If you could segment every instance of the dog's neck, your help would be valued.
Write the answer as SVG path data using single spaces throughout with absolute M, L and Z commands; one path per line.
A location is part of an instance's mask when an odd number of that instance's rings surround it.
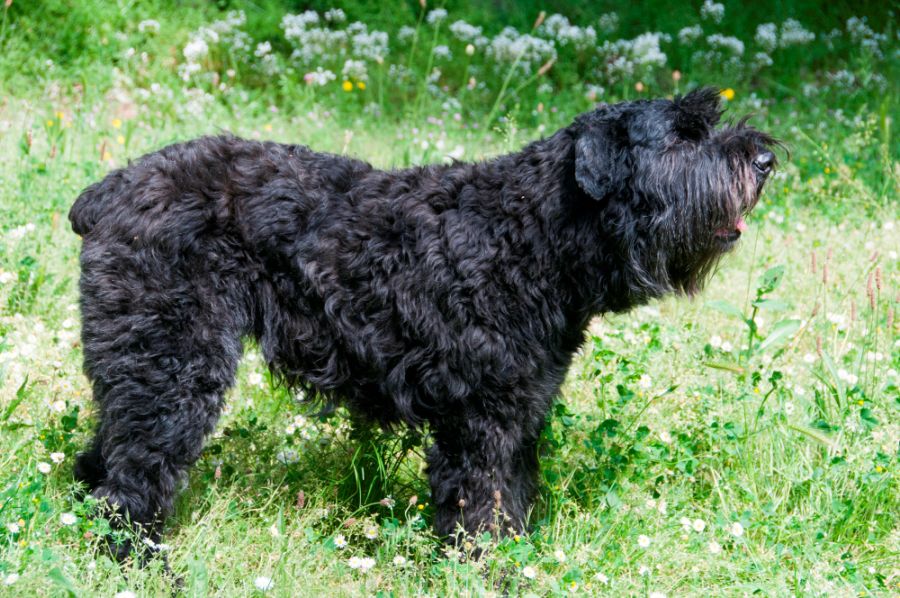
M 633 252 L 619 242 L 613 225 L 615 205 L 611 201 L 599 202 L 584 193 L 575 181 L 575 151 L 576 131 L 568 126 L 547 138 L 531 143 L 519 152 L 498 158 L 482 165 L 502 181 L 504 191 L 493 195 L 501 204 L 498 216 L 505 215 L 510 218 L 534 218 L 534 225 L 528 229 L 536 238 L 530 241 L 550 249 L 551 263 L 534 262 L 533 266 L 542 277 L 559 288 L 577 289 L 576 294 L 561 299 L 566 303 L 562 307 L 573 319 L 586 321 L 592 316 L 607 312 L 622 312 L 660 296 L 671 289 L 656 280 L 652 273 L 658 264 L 644 264 L 638 252 Z M 503 202 L 530 205 L 528 210 L 502 210 Z

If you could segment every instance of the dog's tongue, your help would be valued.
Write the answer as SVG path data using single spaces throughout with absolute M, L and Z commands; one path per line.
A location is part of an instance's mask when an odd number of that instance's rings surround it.
M 749 228 L 745 221 L 743 217 L 739 217 L 739 218 L 732 228 L 722 228 L 717 230 L 716 233 L 719 236 L 729 236 L 733 231 L 737 231 L 742 234 Z

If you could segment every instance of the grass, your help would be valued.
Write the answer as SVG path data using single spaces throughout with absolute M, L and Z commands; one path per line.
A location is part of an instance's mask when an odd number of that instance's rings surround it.
M 467 160 L 516 149 L 591 107 L 584 83 L 606 85 L 605 101 L 671 93 L 701 81 L 735 89 L 728 115 L 756 114 L 754 122 L 789 143 L 791 153 L 752 216 L 750 232 L 697 299 L 670 299 L 592 323 L 543 436 L 541 493 L 528 535 L 496 542 L 482 537 L 483 558 L 463 560 L 432 537 L 420 436 L 354 428 L 346 412 L 319 419 L 269 377 L 251 345 L 219 426 L 187 481 L 166 534 L 168 561 L 188 595 L 649 595 L 896 595 L 900 590 L 900 496 L 897 485 L 900 404 L 898 147 L 895 134 L 896 87 L 879 93 L 874 73 L 896 82 L 896 23 L 881 5 L 859 6 L 889 36 L 881 60 L 851 44 L 847 33 L 830 54 L 820 36 L 854 14 L 831 3 L 816 22 L 814 3 L 785 3 L 759 16 L 729 4 L 721 29 L 751 43 L 758 22 L 797 16 L 819 36 L 809 49 L 786 48 L 772 71 L 735 78 L 692 64 L 688 48 L 667 46 L 668 65 L 644 74 L 645 92 L 635 90 L 636 76 L 612 84 L 566 56 L 530 83 L 509 64 L 483 88 L 465 88 L 472 65 L 488 72 L 480 57 L 444 66 L 447 90 L 429 87 L 430 45 L 448 41 L 445 30 L 420 37 L 420 50 L 391 50 L 399 62 L 412 65 L 412 81 L 393 81 L 371 64 L 367 89 L 344 93 L 339 79 L 320 89 L 302 85 L 302 72 L 284 69 L 268 80 L 250 66 L 220 93 L 212 87 L 213 71 L 225 81 L 226 59 L 216 54 L 203 67 L 204 78 L 186 83 L 176 73 L 182 49 L 196 29 L 222 16 L 213 4 L 186 3 L 174 14 L 170 3 L 81 3 L 69 12 L 48 0 L 44 14 L 15 1 L 3 14 L 0 88 L 0 343 L 0 595 L 164 595 L 172 592 L 172 579 L 157 561 L 144 568 L 115 565 L 98 546 L 108 524 L 77 492 L 70 467 L 93 427 L 90 391 L 80 370 L 77 303 L 78 243 L 64 217 L 77 192 L 115 166 L 168 143 L 225 129 L 247 137 L 302 142 L 319 150 L 353 154 L 385 167 L 441 160 L 451 150 Z M 623 40 L 648 29 L 633 7 L 574 8 L 564 11 L 578 24 L 617 9 Z M 276 31 L 285 5 L 234 3 L 248 12 L 248 29 L 258 41 Z M 507 23 L 495 14 L 450 3 L 450 21 L 463 17 L 496 33 Z M 701 21 L 694 8 L 659 12 L 651 26 L 670 32 Z M 402 14 L 372 13 L 370 24 L 390 31 L 419 19 L 418 3 L 410 3 Z M 512 22 L 525 32 L 541 6 L 524 5 Z M 160 20 L 160 36 L 141 34 L 136 24 L 147 17 Z M 857 82 L 842 90 L 828 76 L 841 68 Z M 374 568 L 351 567 L 350 557 L 374 558 Z M 351 19 L 367 17 L 361 4 L 346 4 Z

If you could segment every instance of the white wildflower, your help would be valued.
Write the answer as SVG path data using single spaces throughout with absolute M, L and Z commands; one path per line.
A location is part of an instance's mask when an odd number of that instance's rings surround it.
M 737 56 L 743 55 L 745 48 L 744 43 L 736 37 L 730 36 L 724 36 L 720 34 L 715 34 L 708 36 L 707 41 L 711 47 L 717 50 L 726 50 L 731 54 Z
M 187 44 L 183 50 L 183 54 L 188 62 L 195 63 L 208 54 L 209 50 L 207 42 L 201 38 L 194 38 Z
M 805 29 L 800 22 L 794 19 L 788 19 L 781 25 L 780 47 L 784 48 L 793 45 L 803 45 L 807 44 L 815 39 L 815 34 Z
M 689 45 L 698 39 L 703 36 L 703 28 L 699 25 L 693 25 L 695 26 L 685 27 L 680 30 L 677 35 L 679 42 L 683 45 Z
M 610 34 L 616 31 L 619 26 L 619 17 L 617 13 L 613 12 L 605 13 L 598 19 L 599 28 L 606 34 Z
M 535 579 L 537 572 L 533 567 L 529 566 L 525 566 L 522 570 L 522 574 L 525 578 L 530 579 Z
M 10 573 L 4 577 L 3 581 L 4 585 L 9 586 L 14 585 L 18 580 L 20 576 L 16 573 Z
M 714 2 L 711 0 L 705 0 L 701 8 L 700 14 L 702 19 L 711 20 L 716 24 L 721 23 L 724 16 L 725 8 L 723 4 Z
M 433 50 L 434 57 L 440 60 L 449 60 L 452 58 L 452 54 L 448 46 L 444 45 L 436 45 Z
M 426 22 L 431 25 L 436 25 L 440 23 L 445 20 L 448 15 L 447 10 L 440 8 L 434 9 L 429 12 L 426 17 Z
M 254 54 L 256 57 L 261 58 L 269 54 L 272 50 L 272 46 L 269 41 L 265 41 L 257 44 Z
M 72 513 L 68 512 L 60 515 L 60 520 L 63 525 L 69 526 L 75 524 L 78 518 Z
M 346 21 L 346 15 L 342 9 L 338 8 L 334 8 L 325 12 L 324 15 L 325 20 L 332 23 L 340 23 Z
M 392 562 L 395 566 L 399 567 L 403 567 L 407 565 L 407 560 L 404 556 L 400 555 L 398 555 L 393 558 Z
M 339 534 L 334 537 L 334 544 L 336 548 L 341 549 L 345 548 L 348 544 L 348 543 L 344 535 Z
M 261 591 L 267 591 L 273 588 L 274 586 L 273 580 L 271 578 L 264 576 L 259 576 L 254 579 L 254 584 L 255 588 Z
M 700 519 L 695 519 L 692 523 L 693 530 L 699 533 L 703 532 L 706 526 L 705 522 Z
M 765 23 L 757 26 L 756 32 L 754 38 L 757 44 L 766 52 L 773 52 L 778 46 L 777 26 L 773 23 Z
M 638 543 L 639 547 L 646 549 L 650 546 L 651 542 L 650 538 L 648 536 L 641 534 L 643 535 L 639 535 L 638 539 Z
M 708 549 L 711 554 L 717 554 L 721 553 L 722 549 L 720 544 L 714 540 L 713 540 L 708 543 Z
M 729 528 L 729 532 L 736 537 L 741 537 L 744 533 L 744 528 L 740 522 L 734 522 Z
M 482 28 L 478 26 L 475 26 L 461 20 L 457 20 L 449 26 L 450 33 L 459 40 L 465 42 L 475 43 L 478 39 L 482 37 Z
M 45 475 L 50 473 L 52 468 L 50 464 L 45 462 L 42 462 L 38 463 L 37 468 L 40 473 L 45 474 Z
M 138 31 L 142 33 L 150 32 L 155 33 L 160 30 L 160 24 L 158 21 L 151 19 L 141 21 L 138 25 Z

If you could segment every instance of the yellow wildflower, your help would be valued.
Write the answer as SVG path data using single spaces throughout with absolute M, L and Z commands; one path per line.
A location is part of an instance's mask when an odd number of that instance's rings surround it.
M 360 82 L 357 82 L 357 87 L 361 90 L 365 90 L 366 88 L 366 83 L 362 81 L 358 81 Z
M 722 90 L 720 94 L 723 98 L 729 101 L 733 100 L 735 96 L 735 91 L 731 88 L 727 88 L 723 90 Z
M 349 92 L 353 90 L 353 85 L 349 80 L 345 80 L 342 85 L 342 89 L 347 92 Z

